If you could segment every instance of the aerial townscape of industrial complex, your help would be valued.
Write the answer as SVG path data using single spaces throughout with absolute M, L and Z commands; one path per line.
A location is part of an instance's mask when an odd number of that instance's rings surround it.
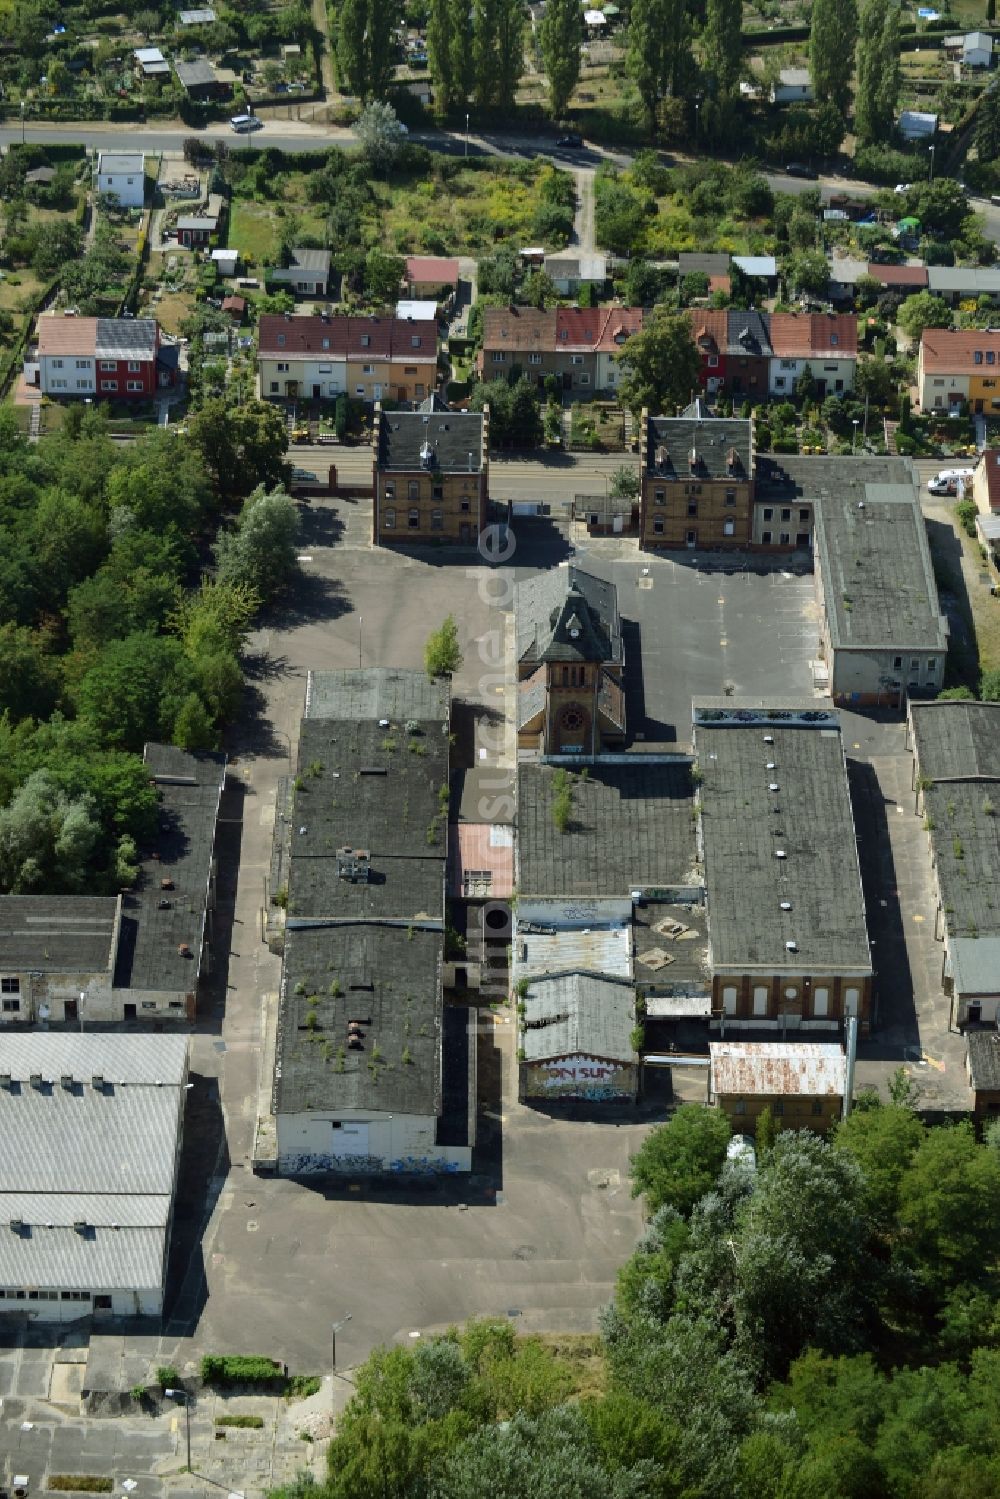
M 103 1493 L 120 1499 L 989 1499 L 1000 1494 L 1000 270 L 1000 26 L 992 0 L 619 0 L 215 0 L 199 9 L 80 0 L 0 0 L 0 1499 Z

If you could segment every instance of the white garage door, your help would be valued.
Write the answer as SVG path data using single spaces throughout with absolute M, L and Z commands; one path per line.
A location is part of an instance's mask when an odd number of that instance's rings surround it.
M 332 1154 L 337 1155 L 367 1155 L 369 1151 L 369 1122 L 344 1122 L 332 1126 Z

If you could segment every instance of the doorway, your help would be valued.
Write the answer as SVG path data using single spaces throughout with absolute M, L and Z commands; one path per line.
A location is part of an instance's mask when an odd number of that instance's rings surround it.
M 68 1000 L 64 1001 L 64 1019 L 67 1021 L 76 1021 L 79 1017 L 79 1011 L 78 1000 Z
M 135 1003 L 125 1003 L 123 1007 L 123 1018 L 126 1020 L 135 1020 L 137 1011 Z
M 321 398 L 322 388 L 319 383 L 313 383 L 312 388 L 312 396 L 314 400 L 318 400 Z

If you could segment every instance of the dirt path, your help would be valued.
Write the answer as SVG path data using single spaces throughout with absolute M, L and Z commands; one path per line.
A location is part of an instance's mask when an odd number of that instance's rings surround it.
M 322 82 L 328 104 L 337 91 L 334 73 L 331 36 L 330 31 L 326 0 L 312 0 L 312 15 L 315 28 L 323 40 L 320 60 Z
M 594 171 L 588 170 L 576 170 L 574 176 L 576 185 L 577 205 L 574 221 L 573 242 L 574 246 L 584 253 L 593 253 L 595 249 L 595 214 Z

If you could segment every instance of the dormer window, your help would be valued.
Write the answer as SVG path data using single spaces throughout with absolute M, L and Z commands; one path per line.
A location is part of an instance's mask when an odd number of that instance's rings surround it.
M 362 334 L 360 341 L 362 346 L 367 347 L 369 346 L 371 342 L 370 335 L 366 334 Z
M 321 341 L 321 346 L 324 350 L 328 350 L 330 347 L 330 341 L 328 337 L 323 337 Z
M 977 365 L 981 365 L 983 362 L 983 355 L 981 351 L 974 351 L 974 363 Z
M 835 334 L 831 334 L 830 339 L 831 346 L 837 346 L 839 341 L 839 335 Z
M 282 347 L 284 347 L 286 342 L 285 334 L 280 332 L 277 336 L 277 344 Z
M 986 363 L 989 365 L 993 365 L 995 362 L 995 352 L 991 350 L 986 352 Z
M 417 335 L 411 335 L 411 346 L 415 348 L 420 348 L 422 341 L 421 336 Z

